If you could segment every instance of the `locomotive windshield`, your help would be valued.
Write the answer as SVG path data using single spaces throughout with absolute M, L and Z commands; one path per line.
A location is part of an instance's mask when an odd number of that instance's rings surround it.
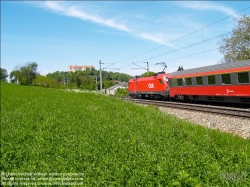
M 168 77 L 165 77 L 165 80 L 168 84 Z

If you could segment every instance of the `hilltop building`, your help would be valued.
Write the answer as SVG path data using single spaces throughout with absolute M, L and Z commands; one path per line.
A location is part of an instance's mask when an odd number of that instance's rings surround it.
M 95 67 L 91 65 L 89 66 L 84 65 L 82 66 L 75 65 L 71 65 L 69 66 L 68 67 L 68 72 L 74 72 L 78 70 L 83 71 L 94 69 Z

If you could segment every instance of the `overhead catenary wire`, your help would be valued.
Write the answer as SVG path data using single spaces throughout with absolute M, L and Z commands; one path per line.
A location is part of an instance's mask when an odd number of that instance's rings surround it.
M 117 64 L 140 56 L 148 53 L 151 52 L 152 55 L 152 51 L 156 50 L 164 46 L 166 46 L 170 44 L 186 37 L 190 35 L 200 31 L 213 25 L 224 20 L 234 16 L 250 8 L 250 7 L 246 7 L 248 8 L 245 8 L 235 13 L 221 19 L 206 26 L 202 28 L 196 30 L 187 34 L 172 41 L 164 45 L 161 45 L 148 51 L 142 53 L 126 59 L 115 63 L 113 64 Z M 154 57 L 150 58 L 139 61 L 140 62 L 151 59 Z M 203 41 L 197 43 L 204 43 L 204 38 Z M 164 53 L 166 54 L 170 53 L 168 52 L 169 53 Z M 125 66 L 123 67 L 128 67 L 126 66 Z M 132 64 L 128 65 L 129 66 Z M 206 39 L 205 41 L 207 41 Z
M 134 62 L 137 63 L 138 63 L 153 59 L 167 54 L 174 53 L 174 52 L 189 48 L 194 46 L 197 45 L 211 41 L 218 38 L 229 34 L 233 32 L 231 31 L 232 32 L 228 32 L 220 35 L 215 36 L 211 38 L 208 38 L 208 39 L 197 42 L 183 47 L 177 49 L 164 53 L 154 56 L 153 56 L 149 58 L 144 59 L 139 61 Z M 127 67 L 132 65 L 133 64 L 129 64 L 127 65 L 120 68 L 122 68 Z M 218 49 L 217 47 L 216 49 Z M 182 56 L 181 58 L 183 58 Z M 179 57 L 178 59 L 180 59 Z
M 189 55 L 177 58 L 169 60 L 164 61 L 167 62 L 177 60 L 179 59 L 188 57 L 197 55 L 208 52 L 216 50 L 220 49 L 219 48 L 215 48 L 213 49 L 212 49 L 204 51 L 197 53 L 196 53 Z

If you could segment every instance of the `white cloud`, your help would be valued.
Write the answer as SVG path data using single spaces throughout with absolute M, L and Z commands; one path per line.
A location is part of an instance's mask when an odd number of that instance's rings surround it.
M 71 17 L 75 17 L 80 19 L 83 20 L 91 21 L 95 23 L 103 25 L 109 27 L 119 30 L 127 32 L 132 32 L 126 26 L 122 24 L 118 24 L 114 19 L 105 19 L 100 17 L 96 15 L 92 15 L 87 13 L 83 11 L 78 9 L 76 6 L 72 6 L 66 7 L 58 2 L 46 1 L 44 5 L 48 8 L 61 14 Z
M 165 33 L 167 32 L 163 33 L 150 32 L 152 33 L 146 32 L 141 33 L 133 34 L 134 36 L 151 41 L 159 44 L 174 48 L 176 48 L 174 43 L 170 42 L 176 38 L 180 37 L 180 35 L 179 34 Z
M 229 15 L 235 14 L 236 12 L 232 9 L 221 4 L 210 2 L 201 1 L 199 2 L 192 2 L 194 1 L 189 2 L 185 1 L 186 2 L 181 1 L 183 2 L 178 2 L 176 3 L 179 7 L 192 9 L 197 10 L 213 10 L 222 12 Z
M 121 31 L 123 31 L 133 36 L 134 36 L 154 42 L 160 44 L 166 44 L 167 41 L 163 34 L 156 34 L 151 32 L 151 34 L 147 33 L 141 33 L 137 31 L 133 30 L 129 28 L 124 24 L 125 20 L 123 21 L 118 21 L 122 23 L 120 23 L 116 20 L 112 18 L 104 18 L 98 15 L 89 14 L 78 7 L 76 6 L 70 5 L 64 2 L 48 1 L 44 1 L 46 2 L 32 3 L 35 7 L 36 6 L 51 10 L 59 14 L 71 17 L 74 17 L 85 21 L 89 21 L 115 29 Z M 143 17 L 144 16 L 139 17 L 142 19 Z
M 164 44 L 162 45 L 166 44 L 166 42 L 164 38 L 164 36 L 160 35 L 157 36 L 153 34 L 145 33 L 141 33 L 143 34 L 139 34 L 138 36 L 144 39 L 146 39 L 160 44 Z
M 63 11 L 64 10 L 58 3 L 50 1 L 46 1 L 44 5 L 49 8 L 56 11 Z

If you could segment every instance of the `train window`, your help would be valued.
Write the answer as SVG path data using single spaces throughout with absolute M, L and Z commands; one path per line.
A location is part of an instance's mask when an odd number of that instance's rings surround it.
M 196 84 L 199 85 L 203 85 L 202 77 L 196 77 Z
M 175 87 L 177 86 L 177 79 L 172 79 L 172 86 Z
M 238 73 L 238 83 L 249 83 L 249 77 L 248 72 L 241 72 L 243 73 Z
M 186 82 L 187 86 L 188 86 L 192 85 L 192 81 L 191 78 L 186 78 Z
M 177 78 L 178 86 L 182 86 L 182 79 L 178 79 Z
M 163 81 L 161 79 L 159 80 L 160 84 L 163 84 Z
M 227 84 L 231 84 L 231 81 L 230 74 L 223 74 L 221 75 L 222 83 L 223 85 Z
M 216 84 L 215 75 L 212 75 L 208 76 L 208 85 L 215 85 Z

